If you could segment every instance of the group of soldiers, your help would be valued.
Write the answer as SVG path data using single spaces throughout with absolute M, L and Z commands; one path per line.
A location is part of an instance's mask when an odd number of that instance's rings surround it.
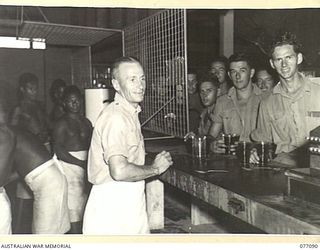
M 212 61 L 208 78 L 199 78 L 198 85 L 199 93 L 200 99 L 204 107 L 199 114 L 199 124 L 193 132 L 213 137 L 211 148 L 214 153 L 224 153 L 226 146 L 222 138 L 222 134 L 232 134 L 239 135 L 240 141 L 272 143 L 276 145 L 275 153 L 277 156 L 275 160 L 297 166 L 308 135 L 311 130 L 320 125 L 319 115 L 320 109 L 320 102 L 318 98 L 320 89 L 319 85 L 313 82 L 298 71 L 303 60 L 301 45 L 294 34 L 289 32 L 284 32 L 275 38 L 270 47 L 268 65 L 255 69 L 254 62 L 246 53 L 234 53 L 228 60 L 219 58 Z M 250 163 L 259 163 L 259 157 L 254 147 L 251 151 Z M 194 107 L 191 102 L 190 109 Z M 230 79 L 231 85 L 227 84 Z

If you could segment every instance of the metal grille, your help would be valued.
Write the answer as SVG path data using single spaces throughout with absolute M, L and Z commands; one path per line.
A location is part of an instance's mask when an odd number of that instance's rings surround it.
M 141 123 L 145 129 L 182 138 L 189 131 L 189 123 L 186 78 L 186 14 L 185 10 L 177 9 L 172 9 L 163 11 L 140 22 L 124 30 L 124 54 L 127 56 L 133 56 L 137 58 L 142 62 L 145 72 L 147 84 L 145 98 L 142 105 Z
M 58 24 L 37 22 L 24 21 L 20 27 L 19 34 L 20 37 L 33 38 L 44 38 L 47 44 L 56 45 L 86 46 L 91 46 L 104 39 L 111 36 L 117 32 L 122 32 L 119 30 L 98 28 L 94 27 L 75 26 L 69 25 Z

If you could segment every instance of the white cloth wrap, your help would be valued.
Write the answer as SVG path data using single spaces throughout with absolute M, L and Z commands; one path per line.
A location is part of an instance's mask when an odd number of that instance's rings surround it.
M 67 204 L 67 182 L 66 178 L 59 169 L 57 161 L 53 159 L 51 159 L 37 167 L 26 175 L 25 181 L 32 191 L 34 195 L 33 210 L 32 232 L 36 234 L 62 234 L 67 232 L 70 228 L 70 222 Z
M 110 181 L 99 185 L 93 185 L 86 208 L 84 218 L 83 234 L 92 235 L 102 235 L 106 234 L 117 235 L 121 234 L 122 235 L 145 234 L 149 233 L 149 228 L 146 210 L 145 191 L 145 181 L 131 182 L 122 182 Z
M 11 224 L 12 219 L 11 212 L 11 206 L 10 201 L 8 197 L 4 188 L 2 187 L 0 187 L 0 234 L 10 234 L 12 233 Z
M 68 206 L 69 210 L 70 222 L 77 222 L 82 221 L 85 207 L 88 196 L 85 189 L 85 169 L 73 164 L 60 160 L 60 163 L 62 167 L 67 180 L 68 186 Z M 88 151 L 79 151 L 75 152 L 69 152 L 71 155 L 80 160 L 87 160 Z

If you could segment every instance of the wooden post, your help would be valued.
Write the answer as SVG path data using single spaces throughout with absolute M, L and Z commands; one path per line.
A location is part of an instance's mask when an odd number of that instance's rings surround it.
M 232 10 L 227 10 L 229 11 L 225 14 L 220 16 L 220 54 L 225 56 L 228 57 L 234 53 L 234 11 Z
M 211 224 L 215 223 L 216 221 L 213 217 L 213 216 L 208 213 L 208 209 L 210 209 L 209 205 L 207 206 L 203 206 L 199 205 L 199 202 L 195 200 L 197 199 L 192 198 L 191 203 L 191 223 L 192 225 Z
M 147 210 L 149 222 L 150 229 L 160 229 L 164 228 L 164 185 L 160 180 L 156 179 L 149 181 L 146 182 L 146 198 Z

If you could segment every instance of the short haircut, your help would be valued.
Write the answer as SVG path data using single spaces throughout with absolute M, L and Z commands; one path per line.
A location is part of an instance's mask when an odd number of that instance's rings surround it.
M 70 85 L 66 87 L 64 91 L 63 100 L 66 100 L 71 94 L 75 94 L 79 96 L 80 98 L 81 96 L 81 92 L 79 88 L 75 85 Z
M 187 80 L 188 82 L 188 78 L 190 75 L 194 75 L 195 76 L 195 80 L 197 83 L 196 84 L 198 87 L 198 74 L 197 74 L 194 72 L 187 72 Z
M 218 89 L 219 83 L 218 78 L 214 75 L 207 73 L 202 75 L 201 74 L 198 85 L 200 86 L 197 88 L 201 89 L 200 88 L 203 82 L 211 82 L 215 89 Z
M 112 79 L 115 79 L 115 75 L 116 75 L 120 65 L 123 63 L 137 63 L 141 66 L 142 66 L 141 62 L 136 58 L 132 57 L 127 57 L 127 56 L 125 57 L 121 57 L 116 59 L 113 63 L 111 67 L 111 73 Z
M 243 52 L 239 52 L 234 54 L 229 57 L 229 64 L 230 66 L 232 62 L 237 62 L 244 61 L 248 63 L 246 64 L 248 64 L 250 68 L 254 68 L 253 64 L 252 63 L 251 59 L 247 54 Z
M 261 65 L 257 67 L 256 66 L 255 73 L 253 79 L 254 82 L 257 82 L 257 75 L 259 71 L 263 71 L 264 70 L 270 75 L 271 75 L 275 83 L 275 84 L 279 81 L 279 77 L 276 71 L 277 70 L 275 70 L 268 65 Z
M 50 88 L 50 92 L 49 90 L 51 98 L 54 98 L 54 94 L 56 90 L 57 90 L 61 87 L 66 87 L 66 82 L 64 80 L 60 79 L 57 79 L 53 81 Z
M 290 32 L 286 32 L 288 31 L 281 33 L 274 37 L 272 42 L 271 43 L 269 53 L 270 59 L 276 47 L 286 45 L 292 45 L 295 52 L 296 54 L 301 53 L 302 46 L 298 40 L 297 39 L 296 35 Z
M 31 83 L 39 85 L 38 84 L 38 80 L 37 76 L 31 73 L 22 73 L 24 74 L 20 75 L 19 80 L 19 87 L 21 87 L 25 88 L 27 83 Z
M 214 58 L 213 58 L 210 63 L 209 67 L 211 67 L 212 64 L 216 62 L 220 62 L 224 64 L 227 71 L 229 66 L 229 61 L 227 57 L 223 56 L 218 56 Z
M 195 75 L 197 78 L 197 73 L 194 71 L 189 71 L 188 70 L 187 75 Z

